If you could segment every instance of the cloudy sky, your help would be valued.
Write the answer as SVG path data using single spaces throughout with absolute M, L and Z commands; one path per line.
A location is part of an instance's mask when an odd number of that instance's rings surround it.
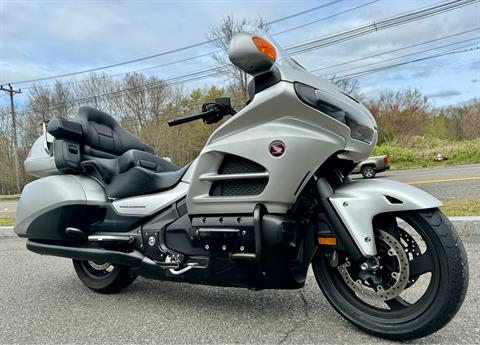
M 446 1 L 436 0 L 374 0 L 260 1 L 14 1 L 0 0 L 0 83 L 16 82 L 13 86 L 27 88 L 33 83 L 17 83 L 25 80 L 47 77 L 99 67 L 146 56 L 204 41 L 210 27 L 220 22 L 222 17 L 231 14 L 239 18 L 263 17 L 268 21 L 284 17 L 328 3 L 332 4 L 274 24 L 271 29 L 272 34 L 313 22 L 317 22 L 273 36 L 281 46 L 288 47 L 302 42 L 336 33 Z M 318 72 L 326 76 L 353 74 L 456 50 L 461 52 L 360 76 L 358 80 L 365 94 L 372 96 L 385 89 L 398 90 L 410 87 L 420 88 L 436 106 L 460 104 L 480 95 L 480 49 L 473 50 L 480 45 L 480 2 L 428 18 L 361 36 L 347 41 L 293 56 L 309 70 L 322 69 Z M 177 53 L 103 70 L 111 74 L 124 73 L 207 53 L 216 49 L 212 46 L 204 45 Z M 145 71 L 165 79 L 214 66 L 214 59 L 207 57 Z M 185 85 L 190 88 L 207 83 L 222 83 L 220 79 L 208 79 Z M 334 67 L 330 66 L 392 51 L 397 51 Z M 4 105 L 8 99 L 0 94 L 0 105 Z M 22 97 L 18 97 L 19 108 L 22 104 Z M 43 81 L 49 86 L 53 80 Z M 437 40 L 427 44 L 420 44 L 432 40 Z M 416 47 L 400 49 L 412 45 Z

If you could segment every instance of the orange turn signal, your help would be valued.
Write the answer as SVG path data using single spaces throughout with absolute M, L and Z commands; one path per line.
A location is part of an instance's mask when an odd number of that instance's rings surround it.
M 277 53 L 275 48 L 271 43 L 264 39 L 256 36 L 255 36 L 251 38 L 256 47 L 262 54 L 267 56 L 273 60 L 274 62 L 276 59 Z
M 337 245 L 337 239 L 334 237 L 318 237 L 317 240 L 318 245 L 322 245 L 335 246 Z

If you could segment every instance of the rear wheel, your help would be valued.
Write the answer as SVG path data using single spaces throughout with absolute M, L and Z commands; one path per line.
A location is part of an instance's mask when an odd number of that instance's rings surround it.
M 361 172 L 363 177 L 367 179 L 369 179 L 375 177 L 376 173 L 376 171 L 375 167 L 371 165 L 367 165 L 367 166 L 362 167 Z
M 102 293 L 117 293 L 131 284 L 136 279 L 136 275 L 131 272 L 128 268 L 120 265 L 116 265 L 108 263 L 98 263 L 93 261 L 75 260 L 74 258 L 73 263 L 77 275 L 84 285 L 93 290 Z
M 463 301 L 468 287 L 468 267 L 466 254 L 460 239 L 447 218 L 438 209 L 428 211 L 415 211 L 394 215 L 384 216 L 375 225 L 375 235 L 378 255 L 370 259 L 369 265 L 355 264 L 348 261 L 336 267 L 332 267 L 326 254 L 319 251 L 313 261 L 313 268 L 317 281 L 326 297 L 335 309 L 350 322 L 367 332 L 386 339 L 403 340 L 424 337 L 442 328 L 455 316 Z

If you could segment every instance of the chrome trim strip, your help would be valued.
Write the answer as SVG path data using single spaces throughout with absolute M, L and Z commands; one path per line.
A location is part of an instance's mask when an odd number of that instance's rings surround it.
M 229 180 L 248 179 L 268 178 L 270 173 L 266 172 L 257 172 L 259 173 L 255 173 L 233 174 L 219 174 L 209 173 L 203 174 L 199 176 L 199 180 L 206 181 L 214 181 Z

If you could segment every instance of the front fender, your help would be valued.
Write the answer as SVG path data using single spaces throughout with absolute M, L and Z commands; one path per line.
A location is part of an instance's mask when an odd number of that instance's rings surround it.
M 359 180 L 346 183 L 336 189 L 334 195 L 329 199 L 335 209 L 342 220 L 353 239 L 364 256 L 372 256 L 376 254 L 376 247 L 374 239 L 373 220 L 375 216 L 383 213 L 436 208 L 443 205 L 439 200 L 427 193 L 415 187 L 392 180 L 380 179 L 373 180 Z

